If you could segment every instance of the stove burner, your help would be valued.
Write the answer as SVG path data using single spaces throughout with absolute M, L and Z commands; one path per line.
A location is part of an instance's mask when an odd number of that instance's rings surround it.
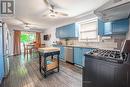
M 106 58 L 104 59 L 111 61 L 109 60 L 115 61 L 119 61 L 126 60 L 127 56 L 125 53 L 120 53 L 120 51 L 106 50 L 100 49 L 96 49 L 88 53 L 88 55 L 101 57 L 102 58 Z

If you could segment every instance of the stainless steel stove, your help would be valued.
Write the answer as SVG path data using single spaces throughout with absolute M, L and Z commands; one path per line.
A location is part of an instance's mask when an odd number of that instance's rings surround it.
M 89 55 L 97 57 L 100 57 L 102 60 L 104 57 L 104 60 L 108 61 L 121 63 L 125 61 L 127 57 L 127 54 L 125 53 L 121 53 L 120 51 L 108 50 L 100 49 L 96 49 L 92 51 L 87 54 Z

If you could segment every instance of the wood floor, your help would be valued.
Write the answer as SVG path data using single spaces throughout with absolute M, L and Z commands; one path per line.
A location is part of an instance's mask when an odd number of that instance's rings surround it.
M 38 58 L 39 57 L 30 56 L 26 57 L 28 56 L 20 55 L 22 56 L 18 56 L 12 57 L 10 59 L 10 72 L 9 76 L 5 79 L 0 87 L 82 87 L 82 70 L 79 68 L 69 64 L 62 62 L 60 62 L 60 72 L 51 74 L 45 79 L 42 74 L 39 73 Z

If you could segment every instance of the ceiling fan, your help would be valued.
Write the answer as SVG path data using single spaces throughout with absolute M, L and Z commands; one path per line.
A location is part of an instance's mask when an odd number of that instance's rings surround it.
M 56 5 L 52 4 L 51 3 L 49 0 L 43 0 L 46 5 L 48 6 L 49 12 L 48 13 L 43 15 L 44 16 L 56 17 L 59 16 L 68 16 L 68 14 L 63 12 L 57 11 L 55 11 Z
M 39 26 L 32 24 L 29 23 L 22 20 L 18 18 L 15 18 L 21 22 L 19 25 L 23 27 L 24 29 L 29 30 L 33 28 L 38 28 Z

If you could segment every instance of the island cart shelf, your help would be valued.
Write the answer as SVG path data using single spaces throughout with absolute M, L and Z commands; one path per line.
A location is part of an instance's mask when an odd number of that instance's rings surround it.
M 46 48 L 42 49 L 42 52 L 40 48 L 39 53 L 39 67 L 40 73 L 44 74 L 45 79 L 49 71 L 54 71 L 52 70 L 57 69 L 58 73 L 59 71 L 59 58 L 60 50 L 55 48 L 52 48 L 48 50 L 47 48 L 45 49 Z M 44 73 L 42 73 L 43 70 Z

